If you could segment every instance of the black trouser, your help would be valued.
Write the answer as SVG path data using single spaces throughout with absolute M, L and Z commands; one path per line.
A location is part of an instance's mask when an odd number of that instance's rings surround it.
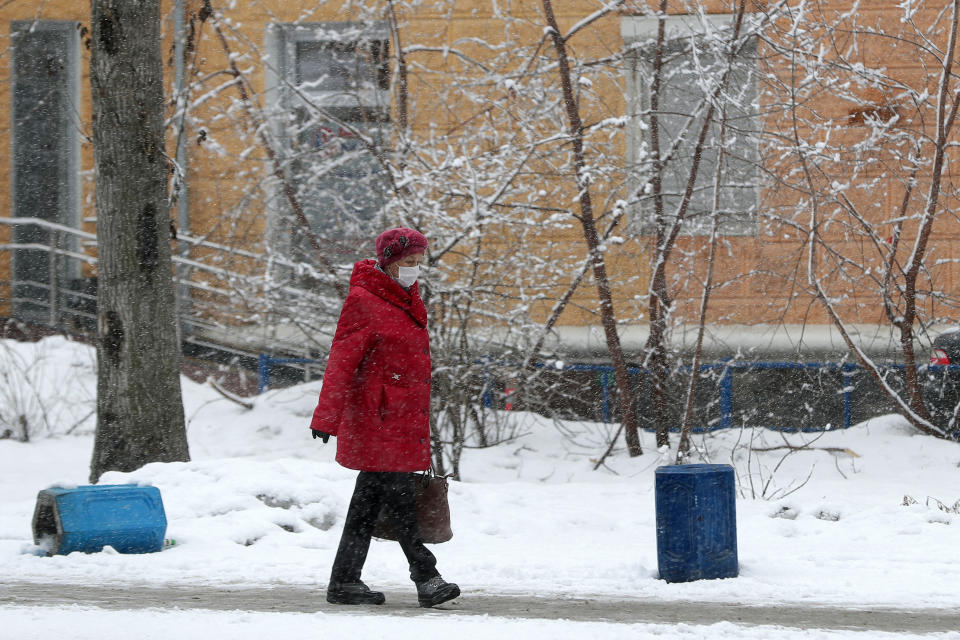
M 377 472 L 361 471 L 358 475 L 331 574 L 331 582 L 350 583 L 359 581 L 367 555 L 375 523 L 382 508 L 396 531 L 399 543 L 408 561 L 411 579 L 415 582 L 425 581 L 439 574 L 436 568 L 436 557 L 424 546 L 417 522 L 414 489 L 415 474 L 406 472 Z

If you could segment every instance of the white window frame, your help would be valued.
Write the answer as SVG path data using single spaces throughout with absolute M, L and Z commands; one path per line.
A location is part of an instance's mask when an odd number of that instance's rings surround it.
M 369 108 L 389 107 L 389 89 L 373 88 L 350 94 L 333 91 L 296 90 L 296 70 L 297 44 L 304 43 L 343 41 L 347 36 L 359 41 L 389 41 L 388 23 L 382 21 L 372 22 L 275 23 L 268 26 L 266 40 L 271 62 L 266 68 L 266 86 L 270 103 L 276 106 L 295 107 L 307 100 L 320 107 L 352 107 L 361 106 Z
M 381 123 L 389 120 L 390 96 L 389 87 L 374 86 L 351 92 L 319 90 L 297 86 L 297 65 L 298 45 L 304 43 L 341 42 L 351 40 L 362 42 L 389 42 L 388 22 L 380 21 L 370 22 L 339 22 L 275 23 L 268 26 L 265 43 L 269 56 L 266 68 L 266 88 L 267 104 L 277 116 L 271 119 L 271 131 L 278 144 L 278 153 L 283 160 L 289 141 L 285 139 L 285 118 L 298 109 L 329 109 L 333 113 L 355 112 L 373 114 L 372 120 Z M 287 211 L 287 204 L 279 186 L 271 197 L 268 209 L 268 238 L 272 247 L 283 252 L 290 247 L 290 227 L 281 222 L 280 211 Z M 344 118 L 343 123 L 359 126 L 360 121 Z M 333 132 L 333 139 L 343 133 Z
M 649 65 L 643 69 L 638 47 L 628 56 L 626 65 L 627 109 L 632 118 L 627 134 L 626 149 L 629 166 L 637 166 L 643 153 L 648 147 L 646 119 L 643 115 L 649 111 L 649 92 L 640 80 L 643 71 L 653 73 Z M 703 15 L 673 15 L 665 17 L 666 39 L 675 41 L 685 39 L 703 38 L 713 32 L 731 30 L 735 16 L 731 14 L 707 14 Z M 656 40 L 660 19 L 654 16 L 626 16 L 621 19 L 621 34 L 626 45 L 645 43 L 653 44 Z M 741 214 L 725 220 L 719 228 L 722 235 L 753 235 L 757 233 L 757 213 L 759 206 L 759 189 L 754 186 L 751 206 Z M 649 204 L 637 203 L 632 208 L 633 229 L 641 233 L 650 233 L 653 229 L 651 222 L 651 208 Z M 710 232 L 710 225 L 686 220 L 681 232 L 688 235 L 702 235 Z M 701 166 L 697 181 L 698 186 L 713 181 L 712 172 L 705 173 Z M 636 178 L 628 182 L 630 193 L 636 194 L 645 186 Z M 751 159 L 759 162 L 759 149 L 755 146 L 743 148 Z M 759 185 L 760 173 L 758 169 L 755 174 Z M 748 14 L 745 18 L 746 25 L 751 18 Z
M 10 215 L 14 217 L 41 218 L 57 224 L 79 229 L 81 224 L 81 131 L 83 127 L 79 118 L 81 99 L 81 44 L 76 21 L 48 20 L 10 21 L 12 52 L 9 58 L 10 72 Z M 19 161 L 22 153 L 29 153 L 29 140 L 24 138 L 26 128 L 17 122 L 18 114 L 17 103 L 18 87 L 22 80 L 18 73 L 18 61 L 34 67 L 42 61 L 20 59 L 17 42 L 23 35 L 33 33 L 56 33 L 64 46 L 63 93 L 62 111 L 43 123 L 44 130 L 59 138 L 60 153 L 56 175 L 58 195 L 56 211 L 38 211 L 16 191 L 24 170 Z M 63 285 L 81 275 L 79 261 L 60 258 L 55 271 L 45 266 L 48 287 Z M 11 279 L 16 281 L 21 270 L 29 271 L 38 254 L 35 250 L 14 251 Z M 14 301 L 14 316 L 35 319 L 36 304 Z M 36 227 L 15 227 L 13 234 L 15 242 L 37 242 L 29 236 L 38 232 Z M 79 251 L 75 235 L 60 233 L 58 242 L 60 251 Z M 47 242 L 52 245 L 55 237 L 47 232 Z

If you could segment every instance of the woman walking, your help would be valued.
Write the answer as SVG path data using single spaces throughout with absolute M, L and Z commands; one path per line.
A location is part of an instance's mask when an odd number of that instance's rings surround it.
M 411 228 L 394 228 L 381 233 L 376 240 L 377 260 L 361 260 L 354 265 L 349 292 L 340 315 L 311 426 L 313 437 L 327 441 L 331 435 L 337 437 L 337 460 L 342 466 L 359 471 L 328 585 L 327 602 L 339 604 L 384 604 L 384 593 L 371 590 L 360 580 L 376 519 L 382 508 L 394 526 L 422 607 L 431 607 L 460 596 L 458 585 L 444 581 L 436 568 L 436 559 L 422 541 L 416 517 L 414 491 L 415 472 L 427 470 L 430 465 L 429 417 L 431 374 L 427 313 L 418 290 L 419 265 L 427 248 L 427 237 Z

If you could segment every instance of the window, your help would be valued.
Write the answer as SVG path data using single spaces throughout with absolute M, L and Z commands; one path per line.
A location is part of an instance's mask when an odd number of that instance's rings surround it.
M 754 232 L 757 206 L 758 161 L 757 130 L 756 40 L 750 36 L 739 41 L 732 66 L 727 53 L 731 37 L 731 16 L 671 16 L 667 18 L 667 38 L 664 49 L 658 110 L 660 149 L 663 166 L 661 175 L 665 222 L 670 223 L 677 215 L 690 177 L 698 138 L 708 111 L 708 101 L 727 71 L 726 89 L 720 94 L 702 152 L 690 204 L 684 217 L 683 231 L 694 234 L 710 232 L 714 209 L 719 217 L 721 232 L 728 234 L 749 234 Z M 637 194 L 636 216 L 639 230 L 651 233 L 655 227 L 655 213 L 650 182 L 653 166 L 647 157 L 651 141 L 649 128 L 658 20 L 654 18 L 624 18 L 621 31 L 632 52 L 628 64 L 628 109 L 633 118 L 628 139 L 628 160 L 634 169 L 631 192 Z
M 80 183 L 79 179 L 80 153 L 77 114 L 79 87 L 79 38 L 75 22 L 51 21 L 13 21 L 11 25 L 12 48 L 11 69 L 11 132 L 12 162 L 11 188 L 13 216 L 35 218 L 73 227 L 79 227 Z M 14 314 L 21 319 L 46 322 L 49 318 L 50 298 L 53 284 L 78 275 L 76 263 L 69 269 L 50 252 L 39 249 L 22 249 L 15 252 L 13 264 L 14 298 Z M 58 245 L 63 249 L 72 248 L 68 237 L 54 238 L 48 228 L 23 224 L 14 227 L 14 242 L 18 244 Z
M 380 224 L 378 216 L 386 199 L 388 183 L 376 151 L 382 149 L 389 123 L 389 77 L 387 27 L 384 23 L 312 23 L 271 25 L 267 38 L 274 62 L 267 80 L 273 108 L 273 132 L 282 143 L 283 166 L 314 234 L 329 248 L 331 260 L 356 258 L 358 246 L 366 246 Z M 289 204 L 281 193 L 277 196 L 271 230 L 274 246 L 287 246 L 295 251 L 307 246 L 300 225 L 291 217 Z

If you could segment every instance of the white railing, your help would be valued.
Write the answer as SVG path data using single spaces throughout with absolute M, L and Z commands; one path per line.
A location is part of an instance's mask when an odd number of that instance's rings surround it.
M 269 272 L 296 273 L 304 267 L 285 258 L 220 244 L 179 232 L 172 257 L 179 329 L 184 341 L 255 357 L 262 352 L 304 355 L 313 346 L 321 346 L 327 319 L 319 318 L 317 326 L 304 327 L 302 323 L 283 319 L 284 299 L 324 307 L 324 298 L 316 292 L 292 285 L 289 279 L 270 279 Z M 93 331 L 95 327 L 96 288 L 94 276 L 83 276 L 96 271 L 97 259 L 84 250 L 97 248 L 96 234 L 38 218 L 0 218 L 0 224 L 12 229 L 29 227 L 42 230 L 47 240 L 0 243 L 0 255 L 9 254 L 9 281 L 0 281 L 0 304 L 7 302 L 14 316 L 27 309 L 24 319 L 60 330 L 73 331 Z M 42 251 L 48 256 L 44 265 L 33 262 L 41 278 L 26 277 L 16 265 L 17 251 Z M 243 262 L 244 271 L 236 270 L 220 265 L 235 260 Z M 191 257 L 201 253 L 205 258 Z

